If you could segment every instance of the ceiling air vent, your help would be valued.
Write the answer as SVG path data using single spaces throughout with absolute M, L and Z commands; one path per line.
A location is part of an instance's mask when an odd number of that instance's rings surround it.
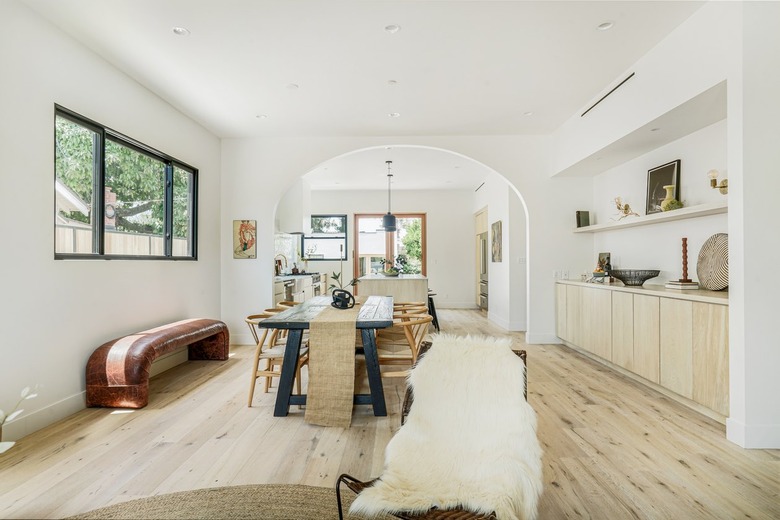
M 584 117 L 586 114 L 600 103 L 635 75 L 635 73 L 632 73 L 606 94 L 590 107 L 586 111 L 581 114 L 581 117 Z

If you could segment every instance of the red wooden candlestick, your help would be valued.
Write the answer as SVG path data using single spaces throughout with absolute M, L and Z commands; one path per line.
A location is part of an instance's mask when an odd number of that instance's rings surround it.
M 688 266 L 687 243 L 687 238 L 682 238 L 682 278 L 678 280 L 680 282 L 689 283 L 693 280 L 688 279 Z

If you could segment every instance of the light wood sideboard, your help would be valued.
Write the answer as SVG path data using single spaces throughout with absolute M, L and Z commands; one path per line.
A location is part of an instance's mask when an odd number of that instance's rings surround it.
M 701 290 L 693 291 L 677 291 L 659 286 L 628 287 L 611 284 L 602 285 L 571 281 L 559 281 L 556 285 L 556 329 L 558 337 L 568 346 L 584 352 L 593 358 L 632 376 L 672 396 L 722 422 L 728 415 L 729 398 L 728 381 L 728 293 Z

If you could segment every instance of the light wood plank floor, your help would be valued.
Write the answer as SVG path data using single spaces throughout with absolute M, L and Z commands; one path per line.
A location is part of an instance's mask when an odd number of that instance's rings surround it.
M 316 427 L 304 423 L 301 410 L 294 406 L 288 418 L 272 417 L 275 393 L 256 393 L 254 407 L 246 407 L 251 347 L 239 346 L 228 362 L 189 362 L 152 379 L 150 406 L 131 413 L 115 413 L 107 409 L 88 409 L 25 438 L 0 458 L 0 518 L 58 518 L 138 497 L 189 489 L 256 483 L 295 483 L 330 487 L 342 471 L 364 479 L 381 473 L 384 447 L 398 427 L 403 381 L 386 381 L 389 417 L 375 419 L 367 406 L 357 407 L 350 430 Z M 540 519 L 586 518 L 601 519 L 645 518 L 654 519 L 780 519 L 780 450 L 744 450 L 726 441 L 723 426 L 572 351 L 559 345 L 525 345 L 522 334 L 512 333 L 516 345 L 528 351 L 529 401 L 537 412 L 544 453 L 545 488 L 540 507 Z M 439 310 L 443 332 L 507 335 L 488 323 L 480 311 Z

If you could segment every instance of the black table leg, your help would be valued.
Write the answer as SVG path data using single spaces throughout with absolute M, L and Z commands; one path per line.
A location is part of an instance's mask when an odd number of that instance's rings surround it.
M 368 378 L 372 400 L 372 404 L 375 416 L 387 416 L 386 407 L 376 346 L 375 333 L 374 329 L 362 329 L 361 331 Z
M 274 416 L 279 417 L 284 417 L 288 415 L 294 379 L 298 361 L 303 332 L 303 329 L 290 329 L 288 334 L 277 394 Z

